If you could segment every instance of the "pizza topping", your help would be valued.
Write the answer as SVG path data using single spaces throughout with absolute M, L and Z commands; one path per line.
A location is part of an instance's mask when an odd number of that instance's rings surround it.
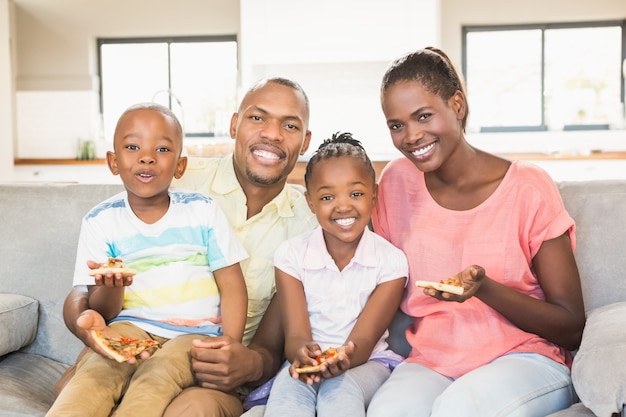
M 103 268 L 123 268 L 125 267 L 123 262 L 121 259 L 113 258 L 108 258 L 108 262 L 101 264 L 102 269 Z
M 463 286 L 462 285 L 462 283 L 458 281 L 451 277 L 449 277 L 444 280 L 440 280 L 441 285 L 442 284 L 451 285 L 459 287 Z
M 326 363 L 329 359 L 336 357 L 338 354 L 336 348 L 330 347 L 329 348 L 323 351 L 321 355 L 316 356 L 316 361 L 320 364 Z
M 319 372 L 321 365 L 325 364 L 329 359 L 334 358 L 338 356 L 338 352 L 336 348 L 331 347 L 321 352 L 323 354 L 316 356 L 315 360 L 319 363 L 316 365 L 309 365 L 300 367 L 295 369 L 296 372 L 301 374 L 308 373 L 312 373 Z
M 160 347 L 160 345 L 157 341 L 150 339 L 144 339 L 142 340 L 133 338 L 125 337 L 114 338 L 105 336 L 98 332 L 94 331 L 96 339 L 99 341 L 102 347 L 113 352 L 115 359 L 121 362 L 137 356 L 144 351 L 151 349 L 155 349 Z

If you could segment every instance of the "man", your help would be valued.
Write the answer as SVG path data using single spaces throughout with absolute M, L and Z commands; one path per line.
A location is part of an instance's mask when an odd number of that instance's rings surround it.
M 243 344 L 222 336 L 195 341 L 191 353 L 193 370 L 199 386 L 186 389 L 170 405 L 163 416 L 239 416 L 243 410 L 241 400 L 250 387 L 258 386 L 273 376 L 281 365 L 284 338 L 277 305 L 270 302 L 275 291 L 273 260 L 274 249 L 284 240 L 314 228 L 317 223 L 306 202 L 301 188 L 286 182 L 300 155 L 305 154 L 310 142 L 308 97 L 297 83 L 281 78 L 271 78 L 260 81 L 247 92 L 231 120 L 230 133 L 235 142 L 234 154 L 220 159 L 203 159 L 190 164 L 186 173 L 176 187 L 192 188 L 209 194 L 218 202 L 251 258 L 241 263 L 248 290 L 248 315 Z M 85 292 L 75 289 L 67 297 L 64 307 L 64 319 L 69 329 L 87 345 L 95 348 L 90 329 L 102 330 L 105 321 L 88 306 Z

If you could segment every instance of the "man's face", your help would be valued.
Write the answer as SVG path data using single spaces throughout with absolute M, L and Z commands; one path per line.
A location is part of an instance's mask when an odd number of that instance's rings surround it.
M 295 166 L 299 156 L 305 152 L 308 147 L 311 134 L 308 130 L 309 116 L 304 96 L 293 88 L 270 81 L 261 87 L 247 94 L 242 102 L 238 112 L 232 116 L 230 129 L 231 137 L 235 138 L 234 162 L 239 181 L 247 181 L 255 185 L 270 186 L 285 181 Z

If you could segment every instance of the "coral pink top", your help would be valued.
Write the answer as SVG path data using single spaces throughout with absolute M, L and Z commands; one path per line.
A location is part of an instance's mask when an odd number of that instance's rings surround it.
M 459 272 L 473 264 L 484 267 L 489 277 L 520 292 L 539 299 L 544 299 L 544 294 L 533 272 L 532 260 L 543 242 L 557 237 L 568 231 L 574 249 L 575 245 L 575 224 L 565 209 L 557 188 L 547 173 L 534 165 L 514 161 L 499 186 L 487 200 L 473 209 L 461 211 L 449 210 L 438 205 L 428 193 L 423 173 L 404 157 L 388 163 L 380 178 L 377 207 L 373 214 L 374 230 L 405 252 L 409 260 L 410 280 L 401 308 L 415 319 L 405 334 L 412 348 L 407 361 L 422 364 L 446 376 L 458 377 L 503 355 L 513 352 L 536 352 L 569 366 L 571 359 L 568 351 L 534 334 L 523 331 L 474 296 L 462 303 L 440 301 L 424 294 L 422 289 L 414 286 L 416 280 L 438 281 Z

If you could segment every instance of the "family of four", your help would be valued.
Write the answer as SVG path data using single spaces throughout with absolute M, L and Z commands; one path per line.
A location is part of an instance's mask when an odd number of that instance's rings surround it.
M 57 386 L 59 394 L 48 416 L 184 416 L 229 417 L 245 415 L 288 416 L 546 416 L 576 401 L 570 375 L 571 351 L 578 348 L 585 320 L 579 276 L 574 256 L 575 224 L 565 209 L 553 180 L 543 171 L 530 164 L 509 161 L 474 148 L 465 139 L 468 103 L 462 79 L 444 52 L 427 47 L 394 60 L 383 76 L 381 88 L 381 105 L 393 144 L 404 156 L 388 164 L 377 183 L 373 166 L 360 142 L 345 132 L 324 141 L 306 164 L 305 191 L 286 179 L 310 144 L 308 97 L 297 83 L 283 78 L 263 79 L 247 91 L 229 125 L 235 152 L 223 158 L 206 160 L 186 173 L 182 126 L 169 109 L 152 103 L 134 105 L 121 115 L 114 134 L 114 150 L 106 155 L 111 172 L 121 177 L 125 191 L 95 206 L 82 221 L 73 288 L 63 306 L 67 327 L 87 345 Z M 163 347 L 118 364 L 93 339 L 98 335 L 156 339 Z M 405 359 L 386 346 L 387 329 L 399 307 L 413 319 L 405 333 L 412 350 Z M 108 258 L 120 258 L 138 272 L 133 278 L 111 273 L 89 277 L 89 271 Z M 415 287 L 415 280 L 437 281 L 449 278 L 464 288 L 462 295 Z M 315 373 L 299 373 L 296 368 L 317 364 L 316 357 L 331 346 L 339 352 Z

